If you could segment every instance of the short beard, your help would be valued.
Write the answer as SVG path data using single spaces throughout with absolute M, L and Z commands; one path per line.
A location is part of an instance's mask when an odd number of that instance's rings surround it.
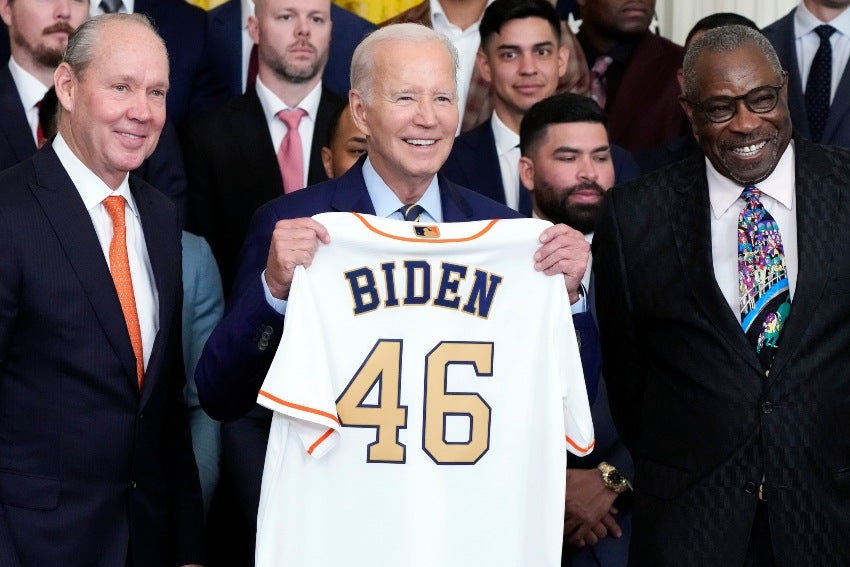
M 318 58 L 314 64 L 304 67 L 289 64 L 285 61 L 281 59 L 268 61 L 269 67 L 278 78 L 290 84 L 303 84 L 311 81 L 324 69 L 329 54 L 326 52 L 323 57 Z
M 554 223 L 558 224 L 563 223 L 585 234 L 589 234 L 593 232 L 600 216 L 602 207 L 602 201 L 605 191 L 601 186 L 594 182 L 588 182 L 571 186 L 560 192 L 549 184 L 539 179 L 535 180 L 534 201 L 542 216 Z M 582 203 L 578 204 L 569 204 L 569 197 L 574 191 L 592 189 L 598 192 L 600 199 L 597 203 L 591 204 Z
M 40 45 L 31 45 L 26 40 L 18 31 L 13 29 L 11 32 L 11 42 L 20 46 L 29 53 L 34 61 L 39 65 L 45 68 L 54 69 L 61 63 L 64 55 L 64 49 L 59 50 L 50 48 Z M 42 30 L 42 35 L 46 35 L 58 32 L 65 32 L 70 36 L 75 29 L 65 22 L 58 22 Z

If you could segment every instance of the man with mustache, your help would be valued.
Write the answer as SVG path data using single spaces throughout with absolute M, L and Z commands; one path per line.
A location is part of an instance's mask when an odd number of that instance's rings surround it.
M 591 98 L 565 92 L 545 99 L 531 107 L 522 120 L 520 128 L 520 150 L 519 173 L 523 184 L 530 192 L 534 216 L 569 226 L 581 232 L 591 241 L 602 207 L 605 194 L 614 183 L 615 177 L 607 131 L 607 115 Z M 591 408 L 596 438 L 594 452 L 584 457 L 569 456 L 565 510 L 564 543 L 562 564 L 569 567 L 596 566 L 616 567 L 627 565 L 631 521 L 629 479 L 633 479 L 633 467 L 630 455 L 620 439 L 611 417 L 603 378 L 600 376 L 597 396 Z M 591 257 L 583 281 L 591 308 L 596 299 L 591 280 Z
M 635 462 L 631 566 L 842 566 L 850 564 L 850 515 L 850 449 L 850 371 L 850 262 L 847 220 L 850 152 L 843 148 L 817 145 L 793 134 L 788 102 L 789 79 L 769 41 L 759 31 L 737 25 L 710 30 L 690 45 L 684 59 L 684 93 L 680 99 L 702 153 L 609 191 L 593 242 L 596 305 L 610 405 L 618 429 Z
M 0 65 L 0 112 L 4 118 L 0 122 L 0 170 L 5 169 L 31 156 L 44 143 L 44 135 L 39 126 L 38 115 L 38 106 L 45 94 L 53 85 L 53 73 L 61 61 L 69 36 L 88 16 L 88 1 L 48 0 L 0 0 L 0 15 L 9 29 L 11 54 L 8 65 Z
M 258 73 L 255 85 L 220 108 L 193 121 L 184 132 L 183 149 L 189 184 L 189 229 L 207 239 L 219 265 L 225 293 L 229 293 L 236 271 L 238 254 L 254 211 L 269 200 L 327 179 L 321 154 L 332 115 L 346 101 L 323 86 L 322 74 L 328 58 L 332 26 L 330 0 L 257 0 L 254 14 L 249 19 L 249 32 L 258 49 Z M 239 565 L 252 563 L 254 530 L 262 470 L 271 412 L 257 406 L 244 417 L 224 423 L 222 427 L 222 452 L 223 466 L 219 495 L 231 493 L 237 509 L 221 513 L 214 506 L 211 512 L 211 524 L 221 521 L 226 525 L 216 528 L 228 534 L 225 553 L 232 555 L 221 564 Z

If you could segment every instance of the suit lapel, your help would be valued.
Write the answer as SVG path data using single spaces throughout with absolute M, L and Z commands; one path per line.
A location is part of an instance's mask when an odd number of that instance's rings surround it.
M 364 156 L 342 176 L 336 180 L 336 187 L 331 200 L 331 211 L 354 212 L 375 215 L 375 210 L 368 193 L 362 173 L 362 168 L 366 158 Z
M 846 66 L 841 77 L 834 97 L 830 107 L 824 131 L 823 138 L 825 144 L 836 135 L 845 117 L 850 111 L 850 72 Z
M 717 329 L 719 333 L 742 358 L 761 373 L 760 364 L 737 319 L 730 309 L 717 283 L 714 271 L 711 244 L 711 209 L 704 167 L 703 156 L 690 158 L 691 167 L 676 180 L 671 180 L 670 218 L 675 241 L 684 274 L 690 285 L 695 298 L 705 315 Z
M 821 296 L 830 272 L 830 256 L 835 253 L 835 234 L 842 230 L 840 217 L 841 185 L 834 177 L 831 166 L 815 144 L 797 138 L 795 142 L 795 203 L 797 227 L 797 246 L 798 268 L 797 280 L 790 313 L 781 333 L 777 353 L 771 371 L 771 380 L 775 379 L 803 342 L 803 336 L 808 328 L 818 300 Z
M 30 129 L 22 103 L 7 65 L 3 65 L 0 71 L 0 108 L 4 108 L 3 117 L 0 121 L 0 128 L 14 151 L 17 161 L 22 161 L 33 155 L 37 148 Z
M 233 141 L 238 149 L 242 162 L 245 166 L 242 171 L 251 171 L 250 182 L 251 190 L 260 196 L 258 202 L 262 203 L 284 194 L 282 178 L 277 160 L 276 153 L 261 105 L 255 89 L 249 89 L 245 94 L 234 100 L 229 118 Z M 245 186 L 247 179 L 239 178 L 237 187 Z
M 457 185 L 451 182 L 441 175 L 438 175 L 438 183 L 440 190 L 441 204 L 443 216 L 443 222 L 462 222 L 472 220 L 472 208 L 465 198 L 461 194 Z
M 87 296 L 106 338 L 121 362 L 129 381 L 136 387 L 137 382 L 135 358 L 120 303 L 108 267 L 90 217 L 76 189 L 50 146 L 34 155 L 34 163 L 37 181 L 32 190 L 50 222 L 63 249 Z

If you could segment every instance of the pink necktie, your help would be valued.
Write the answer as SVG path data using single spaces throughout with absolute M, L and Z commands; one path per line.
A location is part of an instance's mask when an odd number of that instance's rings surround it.
M 610 56 L 600 56 L 595 61 L 591 71 L 591 97 L 601 108 L 605 109 L 607 98 L 607 87 L 604 75 L 613 60 Z
M 303 109 L 298 108 L 279 111 L 276 116 L 286 124 L 288 130 L 283 139 L 279 149 L 277 157 L 283 179 L 284 193 L 290 193 L 304 187 L 303 164 L 303 155 L 300 135 L 298 131 L 298 127 L 302 118 L 307 113 Z

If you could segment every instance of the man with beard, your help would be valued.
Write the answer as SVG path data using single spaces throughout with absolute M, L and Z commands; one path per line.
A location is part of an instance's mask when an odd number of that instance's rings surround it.
M 189 182 L 189 229 L 207 239 L 219 265 L 225 294 L 230 290 L 236 270 L 238 254 L 254 210 L 271 199 L 327 179 L 321 155 L 331 117 L 346 101 L 323 87 L 321 78 L 328 56 L 331 33 L 330 0 L 258 0 L 255 4 L 255 15 L 249 18 L 249 32 L 258 49 L 258 75 L 254 86 L 222 107 L 193 121 L 183 133 L 184 156 Z M 237 510 L 225 512 L 213 506 L 210 520 L 215 530 L 227 535 L 225 552 L 233 556 L 222 563 L 232 565 L 251 564 L 253 554 L 253 541 L 262 470 L 271 412 L 257 406 L 243 418 L 224 423 L 222 429 L 222 474 L 219 491 L 222 502 L 231 496 Z
M 684 48 L 651 32 L 649 28 L 655 9 L 655 0 L 578 0 L 582 24 L 577 35 L 590 68 L 592 96 L 610 116 L 610 141 L 636 153 L 649 149 L 665 141 L 687 133 L 687 122 L 676 100 L 680 91 L 676 76 L 682 62 Z
M 5 169 L 31 156 L 44 143 L 44 135 L 39 126 L 38 115 L 39 104 L 53 84 L 54 71 L 61 61 L 69 36 L 88 16 L 88 2 L 57 0 L 0 0 L 0 15 L 9 29 L 11 56 L 6 66 L 0 65 L 0 113 L 4 117 L 0 122 L 0 170 Z
M 534 216 L 567 225 L 583 233 L 588 241 L 592 239 L 605 194 L 614 183 L 615 176 L 607 130 L 607 116 L 592 99 L 580 95 L 565 93 L 545 99 L 531 107 L 521 121 L 519 176 L 530 192 Z M 591 407 L 596 437 L 594 452 L 584 457 L 569 456 L 565 509 L 564 546 L 561 564 L 572 567 L 601 565 L 611 567 L 626 565 L 631 522 L 629 480 L 634 477 L 631 458 L 620 439 L 611 417 L 603 379 L 600 376 L 597 396 Z M 583 283 L 588 292 L 586 298 L 592 311 L 595 298 L 589 260 Z M 583 343 L 590 338 L 583 334 Z
M 631 565 L 745 566 L 850 565 L 850 500 L 850 412 L 848 406 L 850 387 L 850 255 L 850 234 L 847 230 L 850 152 L 843 148 L 816 145 L 793 134 L 788 102 L 789 79 L 769 41 L 759 32 L 743 26 L 725 26 L 707 32 L 690 46 L 684 60 L 684 93 L 681 100 L 702 153 L 609 191 L 593 242 L 595 288 L 601 300 L 596 304 L 610 404 L 617 427 L 635 462 Z

